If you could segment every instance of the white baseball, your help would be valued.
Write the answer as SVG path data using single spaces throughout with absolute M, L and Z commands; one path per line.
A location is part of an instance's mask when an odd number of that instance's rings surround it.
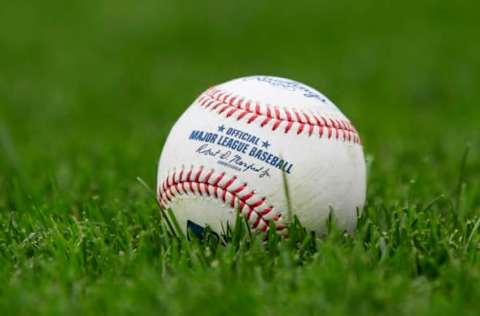
M 362 145 L 357 131 L 343 113 L 323 94 L 304 84 L 284 78 L 264 76 L 253 76 L 233 80 L 211 88 L 198 97 L 174 126 L 166 142 L 160 159 L 158 173 L 158 199 L 162 208 L 171 208 L 182 228 L 186 230 L 188 222 L 203 226 L 207 226 L 219 233 L 224 232 L 228 224 L 233 225 L 239 212 L 246 218 L 253 231 L 266 232 L 273 220 L 278 231 L 284 231 L 293 213 L 307 229 L 324 234 L 328 215 L 333 214 L 338 226 L 350 231 L 356 227 L 356 219 L 364 204 L 366 192 L 366 169 Z M 288 187 L 289 199 L 284 188 Z

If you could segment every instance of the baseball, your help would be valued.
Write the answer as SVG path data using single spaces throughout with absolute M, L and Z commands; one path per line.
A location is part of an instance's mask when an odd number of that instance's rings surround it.
M 339 227 L 352 232 L 356 226 L 357 216 L 364 205 L 366 193 L 366 167 L 360 137 L 351 123 L 332 101 L 318 91 L 304 84 L 284 78 L 265 76 L 252 76 L 237 79 L 212 87 L 199 96 L 174 125 L 163 149 L 159 163 L 157 193 L 161 208 L 171 208 L 178 222 L 185 231 L 189 225 L 208 226 L 217 233 L 224 233 L 228 225 L 234 225 L 238 213 L 245 217 L 252 231 L 265 232 L 270 229 L 272 221 L 279 233 L 284 233 L 293 213 L 307 229 L 321 234 L 325 232 L 327 222 L 331 213 Z

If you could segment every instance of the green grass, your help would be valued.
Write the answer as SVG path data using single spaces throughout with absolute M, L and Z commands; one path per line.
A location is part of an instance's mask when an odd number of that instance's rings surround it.
M 402 315 L 477 314 L 480 307 L 480 188 L 479 127 L 480 76 L 479 5 L 471 1 L 275 1 L 126 1 L 46 1 L 3 1 L 0 12 L 0 306 L 1 315 L 85 315 L 89 314 L 232 315 L 353 315 L 397 314 Z M 238 229 L 226 247 L 212 240 L 188 242 L 174 238 L 167 232 L 154 198 L 137 177 L 154 189 L 157 160 L 170 127 L 194 98 L 210 85 L 248 74 L 273 74 L 304 81 L 329 95 L 353 121 L 363 137 L 369 164 L 368 203 L 356 234 L 347 237 L 335 228 L 323 239 L 315 239 L 294 227 L 290 240 L 271 239 L 265 244 Z

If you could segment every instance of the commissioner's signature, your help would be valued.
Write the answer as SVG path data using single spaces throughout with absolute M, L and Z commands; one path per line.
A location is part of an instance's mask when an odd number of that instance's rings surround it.
M 243 159 L 240 155 L 236 154 L 232 154 L 232 152 L 228 150 L 214 149 L 208 144 L 203 144 L 199 146 L 195 152 L 200 155 L 218 159 L 217 162 L 222 165 L 242 172 L 252 172 L 256 174 L 261 178 L 267 177 L 271 177 L 270 172 L 270 168 L 267 168 Z

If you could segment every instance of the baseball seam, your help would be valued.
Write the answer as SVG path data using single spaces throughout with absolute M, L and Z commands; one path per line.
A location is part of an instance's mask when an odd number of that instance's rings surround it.
M 178 171 L 174 170 L 162 181 L 158 188 L 157 197 L 161 208 L 166 209 L 171 202 L 183 195 L 190 195 L 215 199 L 220 201 L 230 208 L 237 210 L 244 216 L 252 229 L 261 232 L 266 232 L 269 228 L 269 222 L 272 221 L 276 223 L 276 229 L 279 233 L 287 227 L 282 224 L 282 214 L 267 202 L 267 198 L 259 196 L 255 190 L 250 190 L 247 183 L 240 181 L 237 176 L 229 176 L 224 172 L 219 173 L 213 169 L 205 170 L 203 166 L 196 168 L 192 167 L 188 170 L 183 167 Z
M 286 134 L 294 132 L 298 135 L 305 133 L 309 136 L 316 134 L 321 138 L 325 137 L 351 143 L 361 144 L 360 137 L 354 126 L 347 119 L 330 118 L 320 114 L 298 110 L 293 107 L 281 107 L 277 105 L 272 105 L 249 99 L 218 88 L 219 87 L 213 87 L 204 92 L 197 100 L 198 104 L 204 108 L 215 112 L 228 118 L 236 117 L 237 121 L 244 121 L 248 124 L 259 122 L 260 127 L 264 128 L 270 124 L 272 131 L 278 131 L 282 125 L 286 127 L 282 130 Z

